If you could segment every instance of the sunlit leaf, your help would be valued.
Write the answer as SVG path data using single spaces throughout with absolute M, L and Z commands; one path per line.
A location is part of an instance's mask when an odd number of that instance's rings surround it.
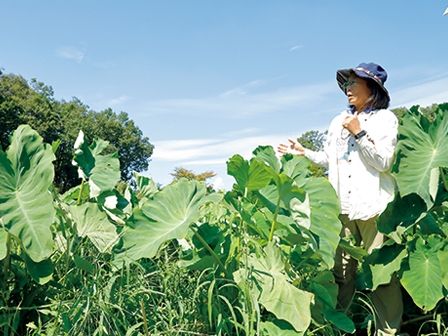
M 246 188 L 249 190 L 258 190 L 264 187 L 269 183 L 272 178 L 270 171 L 266 165 L 262 161 L 258 159 L 253 159 L 250 161 L 245 160 L 244 158 L 239 155 L 234 155 L 227 163 L 227 168 L 228 174 L 234 177 L 237 183 L 241 190 L 243 190 Z
M 50 227 L 55 217 L 55 210 L 53 206 L 53 200 L 49 190 L 54 178 L 54 168 L 52 163 L 55 159 L 51 146 L 43 143 L 41 137 L 27 125 L 22 125 L 13 133 L 11 144 L 6 153 L 0 150 L 0 216 L 7 231 L 20 239 L 22 245 L 33 261 L 38 262 L 44 260 L 51 254 L 53 246 L 53 240 Z
M 117 153 L 105 154 L 104 152 L 109 144 L 107 141 L 101 140 L 94 140 L 89 146 L 81 130 L 75 144 L 75 153 L 73 163 L 78 166 L 81 177 L 88 180 L 90 188 L 90 197 L 97 197 L 101 192 L 111 190 L 115 187 L 120 178 L 120 172 L 118 155 Z
M 311 222 L 310 231 L 317 235 L 319 247 L 318 251 L 329 268 L 333 268 L 336 249 L 339 242 L 342 225 L 339 219 L 339 202 L 336 193 L 326 178 L 321 177 L 317 178 L 308 178 L 303 187 L 309 197 L 311 210 Z
M 365 286 L 374 291 L 378 286 L 390 283 L 393 274 L 400 270 L 402 261 L 408 254 L 407 250 L 401 245 L 394 244 L 392 245 L 386 245 L 379 249 L 374 249 L 370 255 L 364 261 L 363 268 L 366 273 L 365 278 Z
M 302 290 L 291 284 L 285 274 L 284 269 L 285 267 L 280 255 L 278 248 L 272 245 L 268 245 L 264 250 L 266 254 L 262 256 L 250 255 L 248 262 L 253 268 L 253 273 L 259 289 L 255 294 L 259 293 L 259 301 L 264 307 L 278 318 L 286 321 L 292 325 L 297 332 L 306 331 L 310 324 L 311 318 L 310 305 L 314 298 L 313 294 Z
M 260 159 L 264 162 L 270 167 L 272 168 L 275 173 L 279 173 L 280 171 L 281 165 L 278 159 L 272 146 L 258 146 L 253 152 L 254 156 Z
M 7 247 L 8 233 L 4 228 L 0 227 L 0 260 L 3 260 L 7 255 L 8 251 Z M 1 221 L 0 219 L 0 223 L 1 225 Z
M 409 252 L 409 269 L 404 271 L 402 275 L 401 282 L 403 286 L 413 299 L 416 305 L 427 311 L 433 309 L 437 303 L 443 296 L 442 271 L 438 255 L 428 250 L 424 244 L 423 240 L 419 238 L 416 243 L 416 247 L 414 251 Z
M 260 327 L 263 336 L 300 336 L 304 335 L 304 333 L 295 331 L 293 327 L 288 323 L 284 321 L 280 320 L 276 320 L 272 321 L 261 322 Z
M 402 123 L 399 128 L 400 137 L 397 148 L 398 158 L 398 164 L 395 169 L 394 173 L 396 178 L 400 193 L 403 197 L 412 193 L 417 193 L 425 202 L 428 208 L 431 207 L 435 199 L 435 194 L 437 190 L 439 171 L 439 167 L 448 167 L 448 122 L 446 106 L 440 105 L 437 111 L 435 111 L 435 117 L 433 122 L 429 122 L 425 116 L 415 109 L 411 109 L 403 118 Z
M 88 237 L 95 246 L 100 252 L 111 252 L 113 245 L 118 241 L 118 235 L 115 226 L 108 220 L 107 216 L 104 212 L 100 211 L 97 204 L 89 202 L 79 206 L 70 206 L 70 212 L 76 225 L 77 232 L 80 237 Z
M 190 225 L 196 222 L 200 215 L 200 207 L 203 203 L 206 192 L 205 184 L 194 181 L 189 181 L 182 179 L 177 182 L 169 185 L 154 195 L 153 199 L 143 204 L 142 210 L 135 210 L 132 218 L 129 222 L 129 225 L 123 234 L 123 242 L 124 252 L 117 256 L 116 263 L 124 261 L 134 261 L 144 257 L 151 258 L 155 256 L 161 244 L 169 240 L 184 238 Z

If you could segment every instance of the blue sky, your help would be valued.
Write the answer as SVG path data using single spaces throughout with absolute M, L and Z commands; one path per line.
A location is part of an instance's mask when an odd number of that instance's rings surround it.
M 386 84 L 391 94 L 393 107 L 418 103 L 424 105 L 448 100 L 448 16 L 442 16 L 448 5 L 448 1 L 387 0 L 367 1 L 235 1 L 104 1 L 11 1 L 2 1 L 1 20 L 0 66 L 5 72 L 19 74 L 28 79 L 35 78 L 53 87 L 56 98 L 68 100 L 75 96 L 95 110 L 111 109 L 127 112 L 156 147 L 147 173 L 160 183 L 169 183 L 174 167 L 182 166 L 197 172 L 212 170 L 219 174 L 212 182 L 218 187 L 231 187 L 232 179 L 226 175 L 226 160 L 236 153 L 249 157 L 255 146 L 269 144 L 275 146 L 310 129 L 325 130 L 332 117 L 344 109 L 347 101 L 335 82 L 335 70 L 373 61 L 384 66 L 390 75 Z

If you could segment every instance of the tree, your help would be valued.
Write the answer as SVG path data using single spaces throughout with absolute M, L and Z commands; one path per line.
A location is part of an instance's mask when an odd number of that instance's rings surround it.
M 304 133 L 297 139 L 298 142 L 304 146 L 304 147 L 314 151 L 319 151 L 323 149 L 325 139 L 327 132 L 321 132 L 316 130 L 312 130 Z M 322 176 L 326 176 L 327 172 L 325 168 L 315 164 L 311 162 L 310 170 L 313 176 L 319 177 Z
M 174 169 L 174 173 L 170 174 L 174 177 L 174 181 L 181 179 L 181 178 L 185 178 L 189 180 L 194 180 L 202 182 L 204 182 L 210 178 L 216 176 L 216 173 L 212 171 L 207 171 L 197 174 L 192 171 L 182 167 L 177 167 Z
M 182 167 L 176 167 L 171 175 L 173 176 L 173 182 L 178 180 L 184 178 L 188 180 L 195 180 L 197 181 L 206 183 L 208 179 L 209 179 L 216 176 L 216 173 L 212 171 L 207 171 L 197 174 L 192 171 Z M 208 192 L 210 192 L 214 190 L 212 185 L 208 184 L 206 185 Z
M 418 105 L 413 106 L 412 108 L 418 108 L 421 114 L 422 114 L 426 117 L 432 122 L 434 120 L 437 110 L 443 105 L 447 104 L 448 103 L 443 103 L 439 104 L 435 103 L 431 105 L 423 107 Z M 392 109 L 392 111 L 397 117 L 400 121 L 404 116 L 405 114 L 409 112 L 408 108 L 402 107 L 397 107 L 399 108 Z
M 12 74 L 0 74 L 0 143 L 4 150 L 9 142 L 8 138 L 20 124 L 28 124 L 42 136 L 45 142 L 51 143 L 55 141 L 60 141 L 57 154 L 55 184 L 62 192 L 79 183 L 77 170 L 71 163 L 73 155 L 73 146 L 78 134 L 81 129 L 89 139 L 99 138 L 109 141 L 110 145 L 109 151 L 118 151 L 120 162 L 121 176 L 123 180 L 130 180 L 133 171 L 141 172 L 148 168 L 148 161 L 153 151 L 153 146 L 140 130 L 125 112 L 115 113 L 111 108 L 98 112 L 92 110 L 85 104 L 75 97 L 69 101 L 59 101 L 54 98 L 54 92 L 52 87 L 33 79 L 28 83 L 23 77 Z

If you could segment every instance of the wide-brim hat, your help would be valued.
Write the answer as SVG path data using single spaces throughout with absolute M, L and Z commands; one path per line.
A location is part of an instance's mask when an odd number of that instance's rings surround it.
M 384 85 L 387 79 L 387 73 L 385 69 L 381 66 L 377 64 L 373 63 L 360 63 L 356 68 L 342 69 L 338 70 L 337 73 L 336 78 L 339 86 L 344 93 L 346 93 L 346 84 L 351 73 L 359 77 L 365 79 L 369 79 L 376 83 L 380 89 L 384 91 L 389 98 L 389 94 L 387 90 Z

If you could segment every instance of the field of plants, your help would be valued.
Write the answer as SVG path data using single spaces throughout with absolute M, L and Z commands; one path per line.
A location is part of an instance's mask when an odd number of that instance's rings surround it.
M 73 163 L 78 168 L 81 184 L 60 195 L 54 186 L 54 162 L 60 143 L 46 144 L 35 130 L 26 125 L 19 126 L 11 137 L 9 147 L 0 153 L 0 287 L 0 317 L 1 335 L 277 335 L 342 335 L 361 330 L 367 335 L 374 328 L 375 320 L 368 293 L 397 275 L 402 285 L 405 303 L 403 330 L 412 335 L 448 335 L 448 177 L 448 104 L 442 104 L 429 115 L 422 114 L 416 106 L 402 115 L 395 163 L 392 170 L 397 182 L 397 195 L 379 219 L 378 226 L 390 239 L 379 249 L 368 255 L 350 240 L 340 240 L 339 204 L 335 193 L 325 177 L 315 177 L 310 173 L 308 159 L 287 154 L 279 160 L 271 146 L 259 146 L 249 161 L 236 154 L 227 161 L 228 174 L 235 178 L 233 189 L 227 192 L 215 191 L 198 181 L 183 179 L 161 188 L 149 178 L 136 174 L 130 184 L 120 181 L 118 154 L 107 151 L 108 143 L 99 139 L 87 139 L 81 131 L 75 144 Z M 351 311 L 343 312 L 336 309 L 337 287 L 332 273 L 335 251 L 338 245 L 360 261 L 358 291 Z

